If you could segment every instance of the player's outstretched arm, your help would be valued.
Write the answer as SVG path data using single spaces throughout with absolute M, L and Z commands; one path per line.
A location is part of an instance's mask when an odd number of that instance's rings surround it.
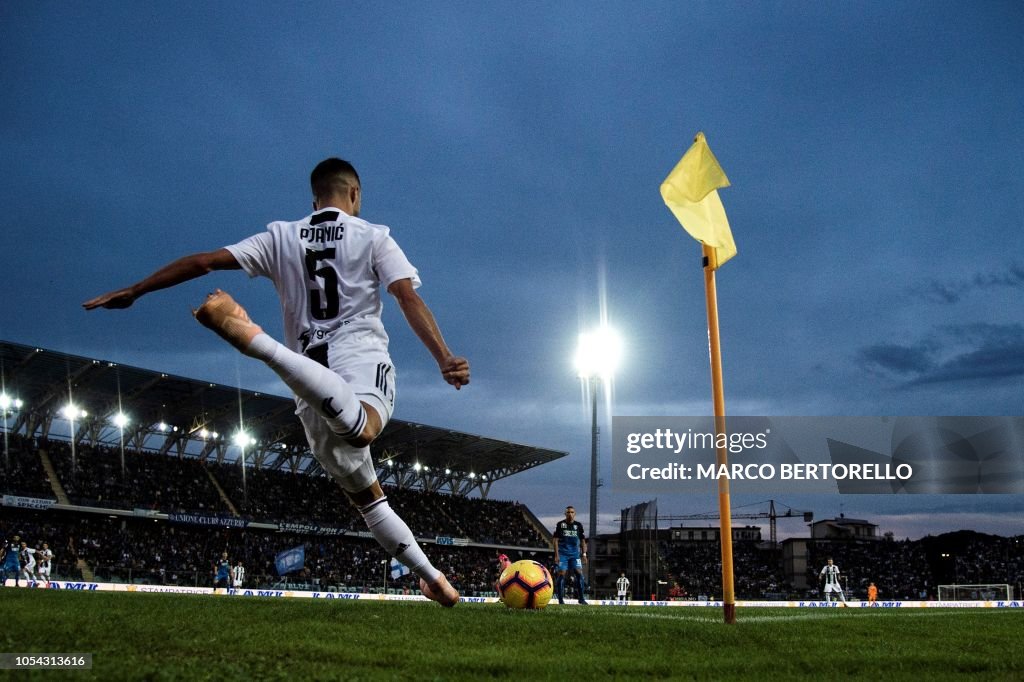
M 178 259 L 166 265 L 144 279 L 128 287 L 112 291 L 89 300 L 82 304 L 87 311 L 97 308 L 120 309 L 129 307 L 140 297 L 151 292 L 174 286 L 217 270 L 241 269 L 232 253 L 223 248 L 215 251 L 192 254 Z
M 410 279 L 403 279 L 394 282 L 388 287 L 388 291 L 396 300 L 410 326 L 435 359 L 445 381 L 458 389 L 470 382 L 470 369 L 468 359 L 453 355 L 445 342 L 434 317 L 428 306 L 416 292 Z

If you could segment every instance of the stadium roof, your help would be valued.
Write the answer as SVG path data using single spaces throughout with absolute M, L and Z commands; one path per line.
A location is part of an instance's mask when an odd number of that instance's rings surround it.
M 243 450 L 233 437 L 242 429 L 254 441 L 244 449 L 246 461 L 260 467 L 316 474 L 323 472 L 310 452 L 292 399 L 0 340 L 0 375 L 4 394 L 22 402 L 4 410 L 4 428 L 10 432 L 51 439 L 97 444 L 119 448 L 123 437 L 124 447 L 186 457 L 236 462 Z M 485 497 L 494 481 L 565 456 L 569 453 L 498 440 L 438 427 L 392 419 L 371 447 L 381 483 L 466 494 L 477 488 Z M 114 420 L 120 412 L 129 418 L 122 430 Z M 85 415 L 65 411 L 70 403 Z

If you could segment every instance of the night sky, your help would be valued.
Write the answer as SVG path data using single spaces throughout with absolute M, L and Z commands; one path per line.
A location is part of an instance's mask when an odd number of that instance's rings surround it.
M 349 159 L 363 178 L 363 218 L 388 226 L 422 276 L 421 294 L 432 308 L 451 347 L 472 361 L 473 384 L 457 393 L 442 382 L 432 360 L 389 301 L 385 314 L 399 375 L 398 418 L 570 452 L 559 462 L 495 484 L 491 497 L 521 500 L 551 523 L 571 503 L 588 522 L 590 416 L 571 362 L 578 334 L 605 314 L 627 344 L 609 412 L 619 415 L 697 415 L 711 413 L 701 254 L 664 205 L 657 188 L 701 130 L 733 185 L 720 191 L 740 253 L 717 273 L 727 408 L 734 415 L 1024 415 L 1024 40 L 1024 5 L 1018 2 L 802 3 L 707 2 L 323 3 L 6 2 L 0 5 L 0 201 L 4 219 L 2 339 L 280 395 L 289 393 L 275 376 L 190 320 L 189 308 L 217 285 L 232 293 L 270 334 L 282 337 L 278 304 L 271 283 L 225 272 L 144 298 L 128 311 L 82 311 L 85 299 L 137 280 L 177 256 L 234 243 L 279 219 L 299 219 L 310 212 L 309 170 L 328 155 Z M 1024 533 L 1022 496 L 792 496 L 775 498 L 793 507 L 868 519 L 901 538 L 966 528 L 1005 534 Z M 709 496 L 658 496 L 664 514 L 716 510 Z M 612 529 L 619 509 L 645 498 L 601 489 L 601 529 Z M 603 423 L 602 477 L 610 481 L 610 423 Z

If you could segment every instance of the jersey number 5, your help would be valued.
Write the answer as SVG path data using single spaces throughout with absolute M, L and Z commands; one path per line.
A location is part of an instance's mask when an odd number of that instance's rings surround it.
M 340 311 L 339 283 L 336 270 L 329 264 L 320 265 L 321 261 L 336 258 L 336 247 L 319 250 L 305 249 L 305 262 L 307 274 L 310 280 L 316 283 L 318 278 L 323 279 L 323 301 L 321 297 L 321 292 L 314 287 L 309 290 L 310 310 L 312 317 L 317 320 L 328 320 L 337 317 Z

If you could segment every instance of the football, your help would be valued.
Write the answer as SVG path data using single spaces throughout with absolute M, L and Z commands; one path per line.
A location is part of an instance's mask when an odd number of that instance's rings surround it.
M 543 564 L 530 560 L 520 560 L 508 566 L 501 574 L 498 581 L 498 588 L 502 601 L 507 607 L 515 609 L 542 609 L 548 604 L 553 593 L 553 581 L 548 570 Z

